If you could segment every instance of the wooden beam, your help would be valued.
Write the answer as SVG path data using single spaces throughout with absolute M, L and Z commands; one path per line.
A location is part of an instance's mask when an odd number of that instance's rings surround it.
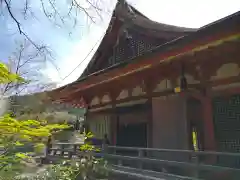
M 124 99 L 118 100 L 116 100 L 115 103 L 118 104 L 125 103 L 131 101 L 135 101 L 143 99 L 148 99 L 149 97 L 147 94 L 143 94 L 145 95 L 135 96 L 134 97 L 132 96 Z M 150 97 L 152 97 L 150 98 L 154 97 L 165 96 L 172 94 L 174 94 L 174 90 L 165 90 L 167 91 L 157 92 L 152 93 Z M 91 109 L 99 108 L 103 106 L 112 105 L 114 104 L 111 102 L 107 102 L 109 103 L 100 104 L 92 106 L 91 105 Z
M 240 76 L 231 76 L 233 77 L 229 77 L 222 79 L 210 80 L 209 83 L 210 86 L 213 87 L 231 84 L 238 83 L 240 83 Z
M 185 47 L 182 49 L 177 51 L 173 51 L 167 52 L 163 54 L 159 54 L 157 57 L 156 55 L 153 57 L 145 59 L 144 62 L 142 59 L 141 63 L 135 63 L 127 64 L 127 66 L 123 68 L 121 68 L 121 72 L 119 69 L 115 69 L 111 71 L 104 72 L 103 74 L 89 77 L 87 81 L 86 82 L 76 86 L 76 88 L 80 88 L 80 92 L 81 91 L 89 89 L 101 84 L 109 82 L 123 77 L 128 76 L 137 72 L 144 71 L 156 65 L 169 63 L 173 59 L 178 59 L 181 53 L 182 57 L 183 57 L 187 54 L 191 53 L 193 49 L 197 48 L 203 44 L 203 48 L 198 51 L 203 51 L 207 50 L 205 48 L 207 47 L 205 43 L 208 42 L 210 38 L 207 38 L 206 42 L 199 43 L 194 45 L 195 46 L 191 45 L 191 47 Z M 229 35 L 225 35 L 227 36 L 225 40 L 232 37 L 230 34 Z M 219 37 L 217 38 L 215 37 L 218 43 Z M 237 35 L 233 35 L 234 37 L 238 35 L 239 33 L 238 31 Z M 170 61 L 165 59 L 170 58 Z M 78 90 L 77 90 L 72 93 L 76 93 Z M 215 39 L 212 37 L 211 37 L 211 38 Z
M 166 96 L 170 94 L 174 94 L 174 92 L 172 89 L 160 92 L 152 92 L 153 84 L 149 83 L 147 83 L 146 87 L 147 86 L 149 85 L 149 89 L 145 89 L 147 90 L 147 93 L 143 95 L 133 97 L 129 97 L 124 99 L 118 100 L 116 100 L 116 96 L 120 93 L 120 88 L 118 88 L 118 91 L 110 91 L 111 97 L 111 102 L 99 104 L 91 107 L 92 108 L 99 108 L 103 106 L 117 104 L 123 103 L 131 101 L 134 101 L 146 98 L 153 97 Z M 200 89 L 209 88 L 211 89 L 213 87 L 231 84 L 238 83 L 240 82 L 240 77 L 238 76 L 230 77 L 222 79 L 210 80 L 206 80 L 209 79 L 206 75 L 208 73 L 203 72 L 205 75 L 205 77 L 200 77 L 203 75 L 199 75 L 199 80 L 200 78 L 201 83 L 197 84 L 189 84 L 189 88 L 192 89 Z M 88 93 L 90 94 L 83 94 L 84 98 L 88 105 L 93 97 L 94 97 L 92 93 Z M 72 102 L 72 98 L 64 100 L 66 102 Z M 146 81 L 147 82 L 150 82 L 150 79 Z
M 179 58 L 190 63 L 191 57 L 196 64 L 200 64 L 202 66 L 200 72 L 204 72 L 200 76 L 199 74 L 199 78 L 202 84 L 199 86 L 206 87 L 213 86 L 208 84 L 209 83 L 208 78 L 213 75 L 213 74 L 220 65 L 225 62 L 236 62 L 240 65 L 240 61 L 237 59 L 239 56 L 239 52 L 236 46 L 240 44 L 237 40 L 236 42 L 228 42 L 225 44 L 202 51 L 195 52 L 195 60 L 193 56 L 186 56 Z M 100 94 L 110 90 L 111 91 L 116 91 L 116 85 L 120 85 L 125 87 L 129 87 L 133 82 L 139 82 L 145 75 L 150 74 L 157 74 L 156 78 L 157 77 L 165 77 L 168 73 L 172 75 L 179 73 L 175 70 L 168 69 L 174 67 L 170 63 L 166 63 L 158 66 L 147 69 L 141 72 L 137 72 L 133 74 L 126 76 L 122 77 L 122 79 L 115 80 L 104 84 L 98 85 L 97 87 L 93 87 L 85 91 L 78 92 L 71 95 L 66 94 L 64 97 L 66 97 L 67 101 L 78 98 L 80 93 L 88 98 L 92 94 Z M 103 75 L 104 78 L 108 77 L 109 73 Z M 173 63 L 177 66 L 176 67 L 180 64 L 177 63 Z M 135 77 L 137 81 L 134 81 L 134 77 Z M 130 76 L 132 81 L 129 81 Z M 190 67 L 189 67 L 190 69 L 195 69 Z M 70 89 L 74 89 L 72 86 Z M 218 81 L 214 82 L 215 83 Z

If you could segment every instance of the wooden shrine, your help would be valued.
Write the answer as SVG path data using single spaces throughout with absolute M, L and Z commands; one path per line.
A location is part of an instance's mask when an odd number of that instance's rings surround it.
M 240 75 L 240 13 L 238 12 L 201 28 L 197 29 L 184 28 L 155 22 L 149 19 L 124 1 L 118 1 L 108 28 L 104 37 L 98 49 L 84 72 L 78 80 L 51 92 L 52 99 L 61 103 L 76 104 L 80 107 L 86 108 L 86 120 L 90 130 L 100 139 L 104 134 L 108 134 L 112 144 L 124 146 L 136 146 L 175 149 L 193 149 L 227 151 L 235 152 L 240 150 Z M 196 140 L 192 140 L 195 133 Z

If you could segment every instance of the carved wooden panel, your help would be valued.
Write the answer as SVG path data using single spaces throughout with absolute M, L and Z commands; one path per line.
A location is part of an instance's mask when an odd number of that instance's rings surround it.
M 144 88 L 139 85 L 135 87 L 132 89 L 132 96 L 138 96 L 146 94 L 145 93 L 143 89 Z
M 129 30 L 128 31 L 128 35 L 127 38 L 125 34 L 124 34 L 120 37 L 119 42 L 119 43 L 113 50 L 113 56 L 112 56 L 114 63 L 117 63 L 121 61 L 130 59 L 141 55 L 145 52 L 151 49 L 157 45 L 159 43 L 156 43 L 155 39 L 150 39 L 150 38 L 133 31 Z
M 105 94 L 102 98 L 101 102 L 104 103 L 112 102 L 111 101 L 111 97 L 107 94 Z
M 186 74 L 184 75 L 187 80 L 187 83 L 190 84 L 196 84 L 200 83 L 200 81 L 195 79 L 192 75 L 188 74 Z M 177 84 L 180 85 L 180 77 L 178 77 L 177 80 Z
M 91 100 L 90 105 L 91 106 L 92 106 L 100 104 L 100 98 L 96 96 Z
M 168 89 L 172 89 L 173 87 L 171 81 L 168 79 L 164 79 L 160 81 L 157 85 L 154 90 L 154 92 L 160 92 Z
M 102 69 L 124 61 L 127 61 L 142 55 L 148 51 L 153 49 L 159 45 L 163 44 L 166 40 L 162 39 L 151 38 L 148 36 L 139 33 L 135 31 L 127 29 L 127 33 L 125 33 L 121 34 L 117 43 L 113 48 L 110 56 L 109 59 L 105 62 L 104 66 L 105 67 L 101 66 Z
M 128 97 L 129 97 L 129 91 L 127 89 L 123 89 L 125 90 L 122 90 L 116 100 L 119 100 L 124 99 Z
M 232 63 L 226 63 L 228 64 L 224 64 L 219 68 L 217 69 L 216 73 L 217 74 L 213 76 L 212 75 L 211 80 L 220 79 L 221 79 L 233 76 L 238 76 L 240 73 L 240 69 L 238 64 Z

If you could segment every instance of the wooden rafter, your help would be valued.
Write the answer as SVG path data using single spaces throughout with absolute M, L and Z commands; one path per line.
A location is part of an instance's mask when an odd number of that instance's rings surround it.
M 187 59 L 191 60 L 191 57 L 195 57 L 192 55 L 197 54 L 199 57 L 199 59 L 204 60 L 200 56 L 205 56 L 205 59 L 207 59 L 207 56 L 213 52 L 219 52 L 219 49 L 221 49 L 220 54 L 225 48 L 225 51 L 230 51 L 230 54 L 233 54 L 236 48 L 230 48 L 227 46 L 238 47 L 239 41 L 235 40 L 239 40 L 240 34 L 238 33 L 227 37 L 220 40 L 217 40 L 199 47 L 199 46 L 192 49 L 183 53 L 177 54 L 175 56 L 171 56 L 168 52 L 166 59 L 164 55 L 157 56 L 135 64 L 130 64 L 126 67 L 121 69 L 117 69 L 92 77 L 87 78 L 86 80 L 78 85 L 70 87 L 73 89 L 78 89 L 76 90 L 70 90 L 70 95 L 67 89 L 65 89 L 62 98 L 67 97 L 71 102 L 71 98 L 79 96 L 79 91 L 87 97 L 89 97 L 90 92 L 98 93 L 102 91 L 102 92 L 106 92 L 107 88 L 112 88 L 115 82 L 121 82 L 125 85 L 125 81 L 129 80 L 129 77 L 140 77 L 144 74 L 147 74 L 147 71 L 151 71 L 155 68 L 160 70 L 164 65 L 168 65 L 169 63 L 174 62 L 174 64 L 178 64 L 175 62 L 185 59 L 185 62 Z M 211 51 L 207 48 L 211 47 Z M 162 68 L 161 72 L 166 68 Z M 83 93 L 87 91 L 89 93 Z M 198 60 L 194 62 L 200 61 Z

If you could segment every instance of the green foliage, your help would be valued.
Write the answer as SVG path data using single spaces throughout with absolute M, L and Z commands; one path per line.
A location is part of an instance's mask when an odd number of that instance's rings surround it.
M 85 180 L 94 179 L 94 180 L 106 178 L 107 176 L 107 172 L 103 167 L 105 166 L 103 161 L 98 160 L 88 161 L 82 159 L 79 161 L 72 161 L 74 160 L 68 161 L 64 161 L 63 163 L 49 166 L 45 172 L 36 176 L 31 179 L 33 180 Z
M 84 152 L 101 151 L 93 145 L 89 144 L 91 143 L 86 143 L 84 144 L 81 146 L 80 145 L 80 150 Z M 89 138 L 95 137 L 94 136 L 92 132 L 89 132 L 85 133 L 84 131 L 84 139 L 87 140 Z
M 94 156 L 94 152 L 96 152 L 97 148 L 96 149 L 93 145 L 85 144 L 80 147 L 81 152 L 83 152 L 83 155 L 76 158 L 70 160 L 64 161 L 62 163 L 54 165 L 50 165 L 44 172 L 32 177 L 31 180 L 91 180 L 103 179 L 107 179 L 108 175 L 108 170 L 107 172 L 106 167 L 107 163 L 102 158 L 98 158 Z M 85 138 L 89 137 L 93 137 L 93 133 L 87 133 L 86 135 L 85 133 Z M 30 179 L 20 179 L 23 180 L 30 180 Z
M 44 147 L 44 143 L 47 139 L 53 133 L 69 127 L 68 125 L 64 124 L 65 125 L 55 124 L 47 124 L 46 121 L 26 120 L 18 120 L 14 119 L 11 115 L 7 114 L 0 118 L 0 173 L 0 177 L 4 177 L 6 179 L 10 179 L 19 174 L 24 167 L 25 162 L 28 162 L 31 157 L 31 153 L 26 153 L 22 152 L 20 147 L 25 146 L 26 144 L 30 144 L 35 147 L 35 151 L 40 151 Z M 16 74 L 11 73 L 3 63 L 0 63 L 0 84 L 5 84 L 11 82 L 22 82 L 25 80 Z
M 80 147 L 81 152 L 83 152 L 84 156 L 79 156 L 79 158 L 73 159 L 56 165 L 52 165 L 48 167 L 46 171 L 36 176 L 25 178 L 20 178 L 23 169 L 27 163 L 31 161 L 31 152 L 22 152 L 20 148 L 30 144 L 34 146 L 35 153 L 41 151 L 44 146 L 44 144 L 49 136 L 64 129 L 69 128 L 69 126 L 65 124 L 64 125 L 56 124 L 49 124 L 45 121 L 27 120 L 17 120 L 9 115 L 5 115 L 0 118 L 0 177 L 5 180 L 21 179 L 22 180 L 76 180 L 99 179 L 108 176 L 105 169 L 106 163 L 103 159 L 95 157 L 93 153 L 100 150 L 89 144 L 85 144 Z M 10 73 L 6 66 L 0 62 L 0 83 L 19 82 L 25 81 L 22 78 L 15 74 Z M 92 133 L 84 134 L 85 139 L 94 137 Z
M 0 140 L 0 145 L 4 152 L 0 156 L 0 172 L 8 172 L 10 168 L 14 168 L 13 166 L 18 165 L 26 161 L 31 158 L 29 153 L 23 153 L 19 147 L 23 146 L 30 143 L 34 146 L 35 152 L 38 152 L 42 150 L 44 146 L 43 142 L 46 142 L 47 138 L 54 132 L 67 128 L 68 128 L 68 125 L 51 124 L 47 124 L 43 121 L 44 122 L 40 122 L 35 120 L 27 120 L 19 121 L 13 118 L 8 115 L 4 115 L 6 116 L 0 117 L 0 131 L 1 135 Z
M 25 120 L 19 121 L 13 118 L 8 115 L 4 115 L 6 116 L 0 117 L 0 132 L 1 134 L 0 145 L 6 147 L 11 147 L 12 145 L 16 146 L 20 146 L 27 142 L 38 142 L 43 140 L 43 138 L 46 138 L 51 135 L 51 132 L 67 128 L 68 126 L 69 125 L 49 124 L 45 124 L 45 122 L 41 122 L 34 120 Z
M 84 131 L 84 137 L 85 139 L 94 137 L 93 133 L 91 132 L 89 132 L 85 133 Z
M 5 84 L 11 82 L 22 82 L 25 80 L 18 75 L 13 73 L 10 73 L 10 72 L 7 67 L 7 66 L 2 63 L 0 63 L 0 82 L 1 84 Z

